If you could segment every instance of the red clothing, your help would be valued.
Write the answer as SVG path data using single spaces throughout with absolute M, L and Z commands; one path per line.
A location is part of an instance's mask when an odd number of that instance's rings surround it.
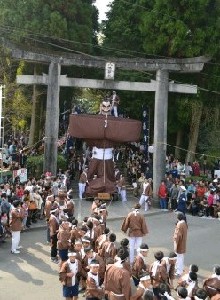
M 167 196 L 167 186 L 166 188 L 165 184 L 161 184 L 159 188 L 158 195 L 160 198 L 166 198 Z
M 213 206 L 214 199 L 214 195 L 213 194 L 209 194 L 209 195 L 207 199 L 209 208 L 211 206 Z
M 204 186 L 198 186 L 196 190 L 197 196 L 198 197 L 204 197 L 204 195 L 206 191 L 206 187 Z
M 22 189 L 16 189 L 16 196 L 20 198 L 22 198 L 22 197 L 24 194 L 24 190 Z

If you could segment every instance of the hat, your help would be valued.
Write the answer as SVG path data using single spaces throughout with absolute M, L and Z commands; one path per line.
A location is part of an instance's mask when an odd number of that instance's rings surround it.
M 186 190 L 185 186 L 180 186 L 180 189 L 184 191 L 186 191 Z
M 99 261 L 95 259 L 92 259 L 89 265 L 92 266 L 97 266 L 98 268 L 99 264 Z
M 92 243 L 91 242 L 91 241 L 89 237 L 85 236 L 82 238 L 82 242 Z
M 106 209 L 106 203 L 105 203 L 101 205 L 99 209 Z
M 68 257 L 75 256 L 76 256 L 76 252 L 69 252 L 68 255 Z
M 148 245 L 144 243 L 142 244 L 141 244 L 139 249 L 137 250 L 142 251 L 148 251 L 149 249 Z
M 82 244 L 82 241 L 80 240 L 75 240 L 75 245 L 80 244 Z
M 140 280 L 140 281 L 149 280 L 151 279 L 150 275 L 147 273 L 145 273 L 141 275 Z

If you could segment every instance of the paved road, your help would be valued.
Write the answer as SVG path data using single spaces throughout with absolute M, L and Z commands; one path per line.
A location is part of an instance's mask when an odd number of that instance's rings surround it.
M 61 292 L 61 286 L 58 280 L 57 272 L 59 267 L 50 262 L 49 257 L 49 252 L 50 248 L 45 242 L 45 230 L 42 229 L 23 233 L 21 237 L 23 248 L 19 256 L 10 254 L 10 241 L 0 246 L 0 299 L 15 300 L 46 300 L 50 299 L 57 300 L 63 299 Z M 208 275 L 212 271 L 213 265 L 220 262 L 219 250 L 220 246 L 219 232 L 220 224 L 219 220 L 212 220 L 193 217 L 188 217 L 189 228 L 188 245 L 188 251 L 186 257 L 186 264 L 195 263 L 199 265 L 200 269 L 199 274 L 203 277 Z M 150 232 L 146 239 L 150 247 L 149 262 L 153 260 L 153 252 L 157 249 L 163 250 L 166 255 L 172 248 L 172 236 L 176 218 L 175 213 L 167 213 L 163 214 L 146 217 Z M 116 233 L 119 241 L 124 236 L 120 231 L 121 220 L 109 221 L 109 227 Z

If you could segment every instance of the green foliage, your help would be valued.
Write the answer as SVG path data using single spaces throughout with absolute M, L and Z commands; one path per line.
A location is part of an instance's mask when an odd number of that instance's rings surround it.
M 196 182 L 204 180 L 207 181 L 211 179 L 206 176 L 208 175 L 202 175 L 200 176 L 190 176 L 185 178 L 185 183 L 188 184 L 190 179 L 191 180 L 193 181 L 191 182 Z
M 113 1 L 111 5 L 110 4 L 111 10 L 107 14 L 108 20 L 103 24 L 104 28 L 103 31 L 105 38 L 103 46 L 107 48 L 115 48 L 119 50 L 109 50 L 105 53 L 109 55 L 113 54 L 116 56 L 126 57 L 130 57 L 130 51 L 143 51 L 142 44 L 143 46 L 142 38 L 138 27 L 140 19 L 140 13 L 134 1 L 127 0 L 129 1 Z
M 142 10 L 141 19 L 139 26 L 140 31 L 143 37 L 143 47 L 147 53 L 158 54 L 165 56 L 186 57 L 190 57 L 208 54 L 213 55 L 219 52 L 219 46 L 220 31 L 217 30 L 218 18 L 217 1 L 209 0 L 158 0 L 153 3 L 151 7 Z M 147 7 L 148 0 L 142 1 L 142 5 Z
M 36 156 L 29 156 L 27 160 L 27 164 L 28 176 L 30 176 L 38 178 L 43 174 L 43 167 L 44 159 L 44 155 L 38 155 Z M 66 160 L 63 155 L 58 155 L 57 164 L 57 169 L 60 169 L 65 170 L 66 168 Z
M 56 0 L 35 0 L 23 1 L 25 0 L 10 1 L 0 0 L 0 30 L 2 35 L 20 42 L 25 41 L 26 44 L 31 44 L 38 43 L 41 47 L 46 46 L 48 49 L 51 45 L 50 42 L 59 47 L 63 47 L 68 46 L 75 50 L 82 50 L 86 52 L 91 52 L 93 43 L 97 44 L 97 41 L 95 33 L 98 27 L 97 9 L 92 5 L 93 1 L 77 0 L 68 0 L 64 1 Z M 64 38 L 75 42 L 73 43 L 64 42 Z

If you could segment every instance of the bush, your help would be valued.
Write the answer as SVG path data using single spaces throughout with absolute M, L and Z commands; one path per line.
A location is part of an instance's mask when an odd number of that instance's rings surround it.
M 43 173 L 44 155 L 35 155 L 37 156 L 32 156 L 28 157 L 27 161 L 27 165 L 28 177 L 31 177 L 40 178 L 40 177 Z M 58 155 L 57 164 L 57 169 L 60 169 L 65 170 L 67 165 L 66 160 L 63 155 Z

